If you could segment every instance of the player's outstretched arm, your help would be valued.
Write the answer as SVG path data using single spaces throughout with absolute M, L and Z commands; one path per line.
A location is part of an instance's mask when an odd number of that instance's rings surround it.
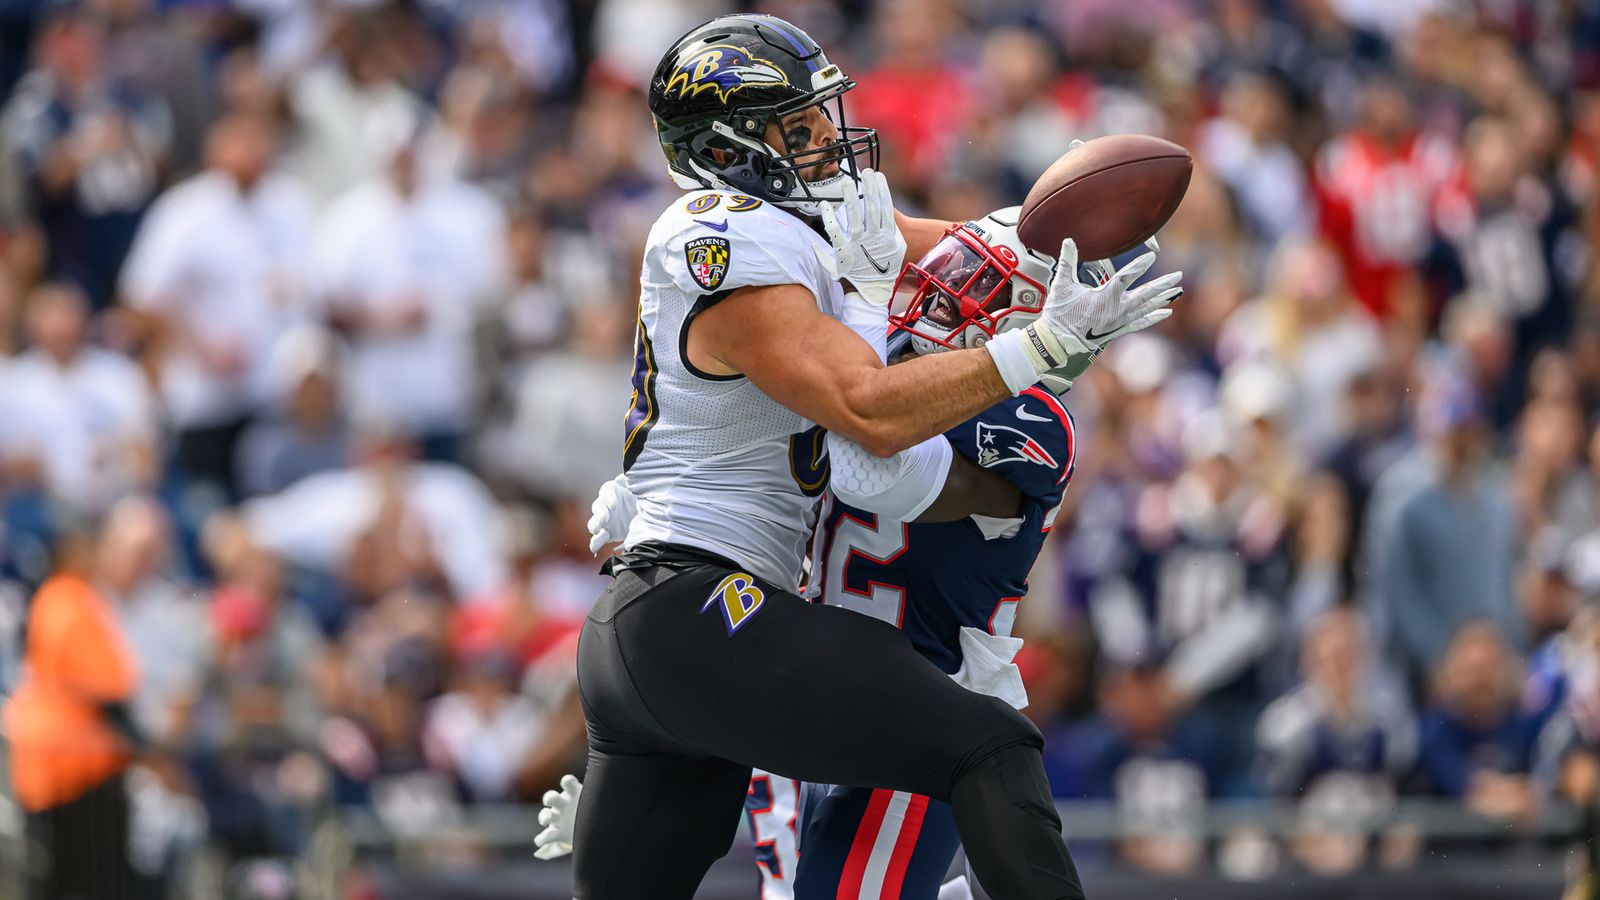
M 821 312 L 811 291 L 797 284 L 742 288 L 695 318 L 686 343 L 690 360 L 697 368 L 718 374 L 742 374 L 774 400 L 814 422 L 861 445 L 872 454 L 887 457 L 933 437 L 1012 394 L 985 350 L 954 351 L 886 368 L 870 346 L 846 326 Z

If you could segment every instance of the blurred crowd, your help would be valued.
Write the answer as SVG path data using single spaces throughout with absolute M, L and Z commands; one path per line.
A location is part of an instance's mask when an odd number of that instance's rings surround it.
M 620 467 L 638 264 L 648 226 L 674 195 L 644 102 L 643 84 L 670 40 L 729 7 L 720 0 L 21 0 L 0 5 L 0 670 L 14 796 L 65 834 L 126 791 L 130 883 L 151 898 L 179 888 L 187 854 L 202 845 L 232 861 L 294 858 L 330 809 L 364 807 L 399 835 L 433 834 L 477 803 L 529 802 L 582 761 L 582 723 L 572 682 L 576 627 L 603 584 L 583 530 L 590 498 Z M 1197 160 L 1188 196 L 1161 236 L 1160 270 L 1184 270 L 1186 294 L 1162 328 L 1118 342 L 1067 397 L 1080 434 L 1077 476 L 1021 617 L 1025 672 L 1058 796 L 1115 801 L 1133 830 L 1103 856 L 1154 872 L 1405 864 L 1423 844 L 1403 828 L 1369 842 L 1338 823 L 1407 794 L 1447 797 L 1515 829 L 1561 798 L 1592 800 L 1600 764 L 1600 223 L 1600 8 L 1573 0 L 778 0 L 760 6 L 805 27 L 857 81 L 850 118 L 880 129 L 884 167 L 902 211 L 957 220 L 1016 202 L 1073 138 L 1142 131 L 1184 143 Z M 1298 803 L 1305 824 L 1283 845 L 1202 840 L 1194 825 L 1209 799 L 1277 798 Z M 287 874 L 243 868 L 235 894 L 273 896 Z

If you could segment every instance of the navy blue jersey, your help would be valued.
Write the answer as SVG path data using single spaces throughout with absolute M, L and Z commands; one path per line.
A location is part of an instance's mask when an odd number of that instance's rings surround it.
M 959 627 L 970 626 L 1001 635 L 1010 634 L 1018 604 L 1027 591 L 1027 577 L 1054 521 L 1073 468 L 1074 438 L 1070 415 L 1054 396 L 1037 387 L 1004 401 L 945 433 L 956 452 L 1004 477 L 1023 494 L 1021 519 L 992 519 L 974 516 L 948 523 L 912 524 L 884 519 L 829 498 L 823 509 L 813 548 L 813 575 L 826 603 L 850 608 L 895 624 L 906 631 L 917 649 L 947 673 L 960 668 Z

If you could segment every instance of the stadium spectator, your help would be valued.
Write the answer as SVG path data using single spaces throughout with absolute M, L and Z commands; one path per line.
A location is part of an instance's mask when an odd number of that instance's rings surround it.
M 27 300 L 27 324 L 31 348 L 12 362 L 0 384 L 0 457 L 13 472 L 25 470 L 37 473 L 38 486 L 50 500 L 80 514 L 102 512 L 121 494 L 155 486 L 161 450 L 156 411 L 149 387 L 140 369 L 123 355 L 91 345 L 88 339 L 88 304 L 81 290 L 68 283 L 51 283 L 36 289 Z
M 1528 776 L 1540 721 L 1519 706 L 1519 662 L 1494 622 L 1468 621 L 1455 631 L 1435 673 L 1432 702 L 1422 715 L 1419 761 L 1421 771 L 1431 789 L 1441 794 L 1462 799 L 1469 809 L 1483 816 L 1523 823 L 1534 813 L 1534 798 Z
M 157 191 L 173 138 L 171 109 L 151 87 L 110 72 L 105 20 L 86 8 L 60 3 L 46 16 L 35 45 L 36 68 L 25 76 L 5 106 L 1 123 L 6 153 L 16 155 L 31 210 L 42 228 L 49 254 L 48 275 L 78 282 L 97 310 L 107 307 L 114 297 L 117 276 L 145 209 Z
M 1218 339 L 1218 357 L 1226 364 L 1248 359 L 1271 360 L 1292 377 L 1294 394 L 1289 431 L 1299 449 L 1311 460 L 1323 459 L 1348 436 L 1349 420 L 1346 398 L 1350 384 L 1361 374 L 1374 367 L 1383 354 L 1383 338 L 1375 320 L 1348 296 L 1337 256 L 1324 243 L 1291 241 L 1280 242 L 1273 258 L 1273 275 L 1267 292 L 1238 309 L 1226 320 Z
M 51 900 L 129 895 L 134 878 L 128 860 L 128 800 L 123 776 L 141 739 L 128 707 L 136 695 L 139 674 L 119 631 L 112 608 L 91 580 L 95 541 L 79 532 L 59 543 L 56 574 L 38 590 L 30 606 L 26 636 L 26 675 L 6 704 L 4 718 L 14 796 L 27 815 L 28 836 L 45 850 L 45 864 L 34 871 L 31 895 Z
M 285 93 L 298 136 L 287 154 L 287 167 L 309 186 L 320 205 L 385 169 L 392 146 L 373 137 L 415 121 L 425 107 L 406 80 L 419 62 L 409 58 L 405 44 L 410 28 L 406 13 L 395 7 L 364 11 L 358 7 L 330 13 L 311 12 L 308 17 L 324 21 L 303 24 L 293 40 L 310 46 L 284 54 L 294 58 Z M 281 60 L 270 55 L 262 62 L 269 73 L 276 71 Z M 289 9 L 286 16 L 301 17 L 307 14 Z M 326 53 L 317 47 L 326 35 Z
M 512 796 L 516 774 L 531 754 L 546 724 L 535 702 L 513 691 L 514 664 L 506 653 L 484 649 L 461 661 L 456 689 L 432 702 L 423 724 L 423 742 L 432 765 L 454 777 L 470 801 L 504 801 Z
M 1054 731 L 1046 742 L 1045 765 L 1055 796 L 1111 800 L 1128 823 L 1128 836 L 1119 849 L 1121 857 L 1140 870 L 1172 875 L 1195 871 L 1204 862 L 1204 843 L 1198 830 L 1207 799 L 1215 795 L 1226 774 L 1214 725 L 1202 717 L 1183 713 L 1164 676 L 1153 667 L 1112 665 L 1101 673 L 1096 714 L 1085 723 Z
M 1418 427 L 1426 442 L 1423 452 L 1396 463 L 1375 490 L 1366 537 L 1373 559 L 1372 610 L 1386 631 L 1388 653 L 1403 675 L 1419 686 L 1441 665 L 1449 638 L 1463 623 L 1481 618 L 1496 622 L 1516 643 L 1521 633 L 1512 590 L 1518 530 L 1507 481 L 1486 456 L 1484 416 L 1473 388 L 1454 372 L 1436 374 L 1421 401 Z
M 143 224 L 121 279 L 126 302 L 149 319 L 155 370 L 175 434 L 175 462 L 180 475 L 234 496 L 233 467 L 239 435 L 264 398 L 270 346 L 301 309 L 301 270 L 310 228 L 310 207 L 301 187 L 273 168 L 275 133 L 270 123 L 256 118 L 229 116 L 218 121 L 207 135 L 207 169 L 163 193 Z
M 211 833 L 229 860 L 294 854 L 305 848 L 327 781 L 316 761 L 304 753 L 316 743 L 326 714 L 316 678 L 328 664 L 324 642 L 310 615 L 285 592 L 280 564 L 232 522 L 211 522 L 204 536 L 204 550 L 219 583 L 207 601 L 209 641 L 214 648 L 214 663 L 207 673 L 207 688 L 196 713 L 199 747 L 189 767 L 205 809 Z
M 1263 788 L 1274 795 L 1296 798 L 1299 822 L 1289 846 L 1297 861 L 1316 872 L 1340 875 L 1356 868 L 1366 859 L 1368 843 L 1362 819 L 1376 819 L 1390 809 L 1417 755 L 1417 725 L 1407 701 L 1379 676 L 1370 653 L 1366 628 L 1358 613 L 1347 607 L 1324 612 L 1306 635 L 1301 660 L 1305 681 L 1265 708 L 1257 725 L 1257 772 Z
M 633 361 L 627 347 L 631 321 L 619 302 L 604 300 L 574 310 L 568 349 L 544 355 L 528 367 L 519 386 L 505 454 L 520 483 L 535 495 L 550 500 L 591 495 L 617 472 L 623 434 L 615 425 L 615 408 L 608 399 L 628 394 Z
M 192 731 L 194 709 L 201 696 L 212 661 L 214 647 L 205 605 L 168 575 L 172 566 L 170 525 L 164 508 L 147 496 L 131 496 L 118 501 L 107 514 L 97 552 L 95 580 L 108 599 L 122 635 L 140 676 L 131 709 L 138 726 L 152 743 L 163 748 L 182 748 Z
M 1172 713 L 1193 710 L 1213 729 L 1219 742 L 1211 788 L 1219 794 L 1245 790 L 1251 749 L 1247 732 L 1267 688 L 1267 660 L 1282 625 L 1281 598 L 1288 585 L 1283 518 L 1242 468 L 1239 433 L 1215 410 L 1197 418 L 1183 433 L 1189 464 L 1173 483 L 1148 486 L 1138 502 L 1124 564 L 1125 577 L 1114 577 L 1095 587 L 1089 598 L 1090 618 L 1104 657 L 1117 665 L 1148 670 L 1139 677 L 1154 682 Z
M 1305 681 L 1264 708 L 1257 727 L 1258 769 L 1263 788 L 1274 794 L 1293 797 L 1309 794 L 1319 780 L 1341 774 L 1362 776 L 1391 796 L 1416 759 L 1418 731 L 1409 705 L 1382 681 L 1371 656 L 1365 623 L 1353 609 L 1339 608 L 1323 613 L 1308 630 L 1300 659 Z
M 343 380 L 355 420 L 382 423 L 419 442 L 426 458 L 451 462 L 463 459 L 461 441 L 474 419 L 475 386 L 471 336 L 478 309 L 502 290 L 505 275 L 503 214 L 487 193 L 453 175 L 430 176 L 419 164 L 420 121 L 409 120 L 378 125 L 366 137 L 369 146 L 387 147 L 384 170 L 337 197 L 319 219 L 310 266 L 316 292 L 329 322 L 346 335 L 349 343 Z
M 487 490 L 469 471 L 449 464 L 416 462 L 409 441 L 381 430 L 369 430 L 356 438 L 357 467 L 326 472 L 302 479 L 279 494 L 253 499 L 239 509 L 252 540 L 287 562 L 332 574 L 343 574 L 371 598 L 380 594 L 419 575 L 448 590 L 446 596 L 467 602 L 488 597 L 507 583 L 507 559 L 503 523 Z
M 1287 141 L 1291 124 L 1289 102 L 1283 87 L 1267 75 L 1241 73 L 1232 77 L 1222 96 L 1222 115 L 1208 122 L 1199 133 L 1197 151 L 1236 197 L 1251 234 L 1269 246 L 1290 237 L 1298 236 L 1309 227 L 1308 185 L 1305 168 Z
M 271 376 L 275 403 L 267 414 L 253 421 L 240 439 L 237 480 L 246 496 L 278 493 L 306 476 L 339 469 L 351 462 L 349 429 L 340 405 L 339 382 L 339 348 L 333 335 L 318 326 L 304 323 L 285 334 L 272 349 Z
M 1434 194 L 1453 169 L 1456 154 L 1448 136 L 1415 128 L 1411 100 L 1395 78 L 1375 74 L 1362 88 L 1359 123 L 1349 131 L 1337 136 L 1319 150 L 1315 168 L 1320 232 L 1340 251 L 1354 295 L 1371 311 L 1383 319 L 1396 319 L 1411 331 L 1424 327 L 1421 290 L 1410 268 L 1428 250 Z

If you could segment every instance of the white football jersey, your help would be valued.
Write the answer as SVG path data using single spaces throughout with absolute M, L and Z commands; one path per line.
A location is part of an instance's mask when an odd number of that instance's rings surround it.
M 869 336 L 881 359 L 887 328 L 886 311 L 845 296 L 838 281 L 831 244 L 797 217 L 760 199 L 706 189 L 684 196 L 659 218 L 650 232 L 642 270 L 631 402 L 627 417 L 624 470 L 640 507 L 626 538 L 626 548 L 655 539 L 712 551 L 781 586 L 797 587 L 818 499 L 828 487 L 823 430 L 765 395 L 743 376 L 719 376 L 695 370 L 685 357 L 687 327 L 694 317 L 732 289 L 797 283 L 814 293 L 820 310 Z

